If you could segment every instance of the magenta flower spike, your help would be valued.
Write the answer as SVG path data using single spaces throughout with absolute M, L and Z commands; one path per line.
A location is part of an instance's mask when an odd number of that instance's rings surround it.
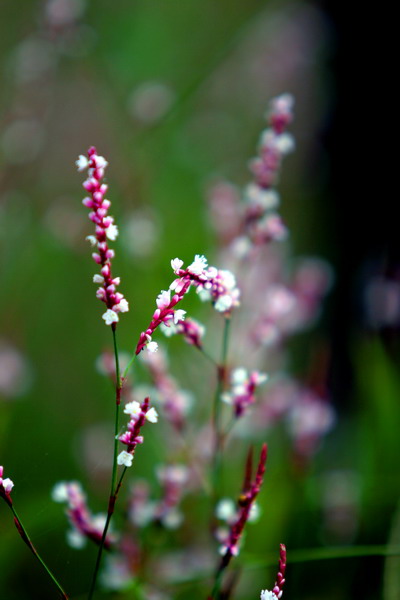
M 107 325 L 115 326 L 119 319 L 119 313 L 127 312 L 130 308 L 124 296 L 116 290 L 120 283 L 120 278 L 112 276 L 111 262 L 115 255 L 114 250 L 109 248 L 108 241 L 115 241 L 118 235 L 118 229 L 114 222 L 114 218 L 107 213 L 112 203 L 105 197 L 108 187 L 103 181 L 105 169 L 108 164 L 104 157 L 98 155 L 95 146 L 88 149 L 88 157 L 80 155 L 76 163 L 79 171 L 88 170 L 88 178 L 83 182 L 83 187 L 90 195 L 83 200 L 83 205 L 90 209 L 89 218 L 95 225 L 95 235 L 91 235 L 86 238 L 96 251 L 92 255 L 93 260 L 100 266 L 100 273 L 93 276 L 94 283 L 100 284 L 96 294 L 99 299 L 106 304 L 107 309 L 102 317 Z
M 260 491 L 263 481 L 263 477 L 266 469 L 267 451 L 267 444 L 264 444 L 262 448 L 256 474 L 253 482 L 248 482 L 250 465 L 249 460 L 246 466 L 245 481 L 245 488 L 240 495 L 238 501 L 239 511 L 236 519 L 231 526 L 227 539 L 220 549 L 222 556 L 222 560 L 218 572 L 222 572 L 228 565 L 232 557 L 239 555 L 239 544 L 245 526 L 249 519 L 250 515 L 251 509 Z
M 286 548 L 284 544 L 280 544 L 280 557 L 277 576 L 275 584 L 272 591 L 267 590 L 262 590 L 260 596 L 260 600 L 280 600 L 283 594 L 283 586 L 285 582 L 286 558 Z
M 185 311 L 176 309 L 176 305 L 181 301 L 192 285 L 203 288 L 208 281 L 207 268 L 207 261 L 205 257 L 200 255 L 196 255 L 193 263 L 185 269 L 182 269 L 183 261 L 178 258 L 171 260 L 171 266 L 175 273 L 178 277 L 172 283 L 167 291 L 162 290 L 158 296 L 156 302 L 157 308 L 147 329 L 141 333 L 136 347 L 135 354 L 139 354 L 145 346 L 151 352 L 156 351 L 158 347 L 156 343 L 152 341 L 152 336 L 155 330 L 162 324 L 167 326 L 174 322 L 175 324 L 184 319 Z

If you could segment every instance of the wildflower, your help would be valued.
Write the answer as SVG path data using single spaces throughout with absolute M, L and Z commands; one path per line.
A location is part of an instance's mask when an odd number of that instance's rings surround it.
M 267 374 L 256 371 L 250 373 L 245 369 L 239 368 L 232 371 L 231 376 L 231 391 L 227 392 L 222 395 L 222 400 L 227 403 L 233 405 L 235 416 L 238 417 L 242 416 L 248 406 L 249 406 L 255 402 L 255 394 L 256 388 L 266 382 L 268 378 Z
M 95 235 L 91 235 L 86 238 L 96 250 L 92 255 L 93 259 L 100 267 L 100 275 L 95 275 L 93 281 L 102 285 L 97 291 L 96 296 L 107 305 L 107 310 L 102 317 L 106 324 L 114 326 L 119 320 L 118 313 L 129 311 L 129 304 L 121 293 L 116 291 L 121 278 L 113 278 L 111 270 L 111 261 L 115 253 L 108 245 L 108 240 L 115 241 L 118 235 L 118 228 L 114 223 L 114 218 L 107 213 L 112 203 L 104 197 L 107 191 L 107 185 L 103 183 L 104 171 L 108 164 L 104 157 L 98 155 L 95 148 L 91 147 L 88 151 L 88 157 L 81 155 L 76 162 L 79 171 L 88 170 L 88 178 L 82 185 L 90 195 L 84 198 L 83 203 L 90 210 L 89 217 L 95 226 Z
M 208 281 L 204 284 L 198 286 L 197 291 L 201 300 L 206 301 L 211 300 L 216 310 L 226 316 L 230 315 L 233 308 L 239 306 L 240 291 L 236 284 L 235 276 L 229 270 L 219 270 L 214 267 L 209 267 L 207 272 Z
M 149 408 L 150 399 L 147 396 L 141 405 L 135 401 L 127 404 L 124 409 L 124 413 L 128 414 L 131 418 L 127 427 L 127 431 L 118 437 L 118 440 L 127 446 L 127 450 L 120 453 L 117 460 L 119 464 L 128 467 L 132 465 L 132 463 L 135 451 L 137 445 L 143 443 L 143 437 L 139 434 L 146 420 L 152 423 L 156 423 L 158 420 L 158 416 L 157 411 L 153 408 Z
M 196 287 L 203 286 L 208 280 L 208 275 L 205 269 L 207 268 L 207 261 L 204 256 L 196 255 L 192 264 L 186 269 L 182 269 L 183 263 L 180 259 L 176 258 L 171 261 L 171 266 L 174 272 L 179 277 L 170 284 L 168 291 L 162 290 L 157 297 L 156 302 L 157 307 L 154 313 L 151 321 L 146 331 L 141 333 L 134 353 L 139 354 L 146 345 L 151 352 L 154 352 L 156 348 L 154 344 L 149 348 L 151 337 L 156 329 L 162 324 L 168 327 L 184 318 L 185 311 L 175 309 L 176 305 L 181 301 L 192 285 Z
M 179 334 L 183 336 L 185 340 L 189 345 L 193 345 L 200 349 L 202 348 L 202 344 L 201 339 L 204 335 L 205 331 L 205 327 L 193 318 L 183 320 L 181 319 L 175 321 L 177 322 L 168 326 L 168 327 L 161 323 L 161 329 L 165 336 L 168 337 Z
M 87 506 L 86 497 L 79 482 L 72 481 L 70 482 L 60 482 L 55 485 L 52 491 L 52 499 L 56 502 L 68 504 L 66 512 L 72 528 L 67 534 L 68 543 L 75 548 L 81 548 L 85 545 L 86 539 L 90 539 L 99 545 L 101 541 L 105 522 L 106 516 L 102 514 L 92 515 Z M 107 535 L 104 545 L 106 549 L 110 549 L 115 541 L 113 535 Z
M 238 514 L 236 520 L 231 524 L 229 533 L 223 545 L 221 546 L 220 551 L 222 558 L 219 569 L 220 572 L 226 568 L 232 557 L 239 555 L 239 544 L 245 526 L 249 519 L 251 509 L 261 488 L 266 467 L 267 453 L 267 445 L 263 444 L 255 477 L 253 482 L 251 482 L 251 452 L 247 462 L 243 490 L 238 499 Z
M 263 590 L 261 591 L 260 600 L 278 600 L 277 596 L 271 591 L 267 590 Z

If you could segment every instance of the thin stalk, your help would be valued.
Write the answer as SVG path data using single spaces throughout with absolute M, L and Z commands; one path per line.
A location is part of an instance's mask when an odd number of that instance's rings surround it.
M 120 483 L 116 486 L 117 473 L 118 467 L 117 462 L 118 446 L 119 421 L 122 383 L 120 375 L 120 370 L 119 357 L 116 333 L 116 324 L 112 323 L 112 327 L 116 377 L 116 386 L 115 390 L 116 396 L 115 419 L 114 432 L 114 439 L 113 462 L 111 481 L 107 517 L 97 555 L 96 562 L 88 598 L 88 600 L 92 599 L 94 592 L 105 542 L 111 519 L 114 512 L 115 505 L 117 494 L 117 490 L 119 490 Z M 121 476 L 120 482 L 123 481 Z
M 213 409 L 213 418 L 214 445 L 213 466 L 212 465 L 213 478 L 214 501 L 218 500 L 218 491 L 221 473 L 222 463 L 222 443 L 223 439 L 221 434 L 220 411 L 221 394 L 224 387 L 228 349 L 230 325 L 230 318 L 225 316 L 220 364 L 217 367 L 217 384 L 214 398 Z
M 59 591 L 61 596 L 64 600 L 68 600 L 68 596 L 49 568 L 41 557 L 33 544 L 14 507 L 12 503 L 7 502 L 14 516 L 14 520 L 17 528 L 23 540 L 28 547 L 36 558 L 41 564 Z

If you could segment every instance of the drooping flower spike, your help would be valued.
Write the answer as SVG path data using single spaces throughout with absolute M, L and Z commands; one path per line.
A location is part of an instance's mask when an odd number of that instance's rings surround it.
M 102 317 L 107 325 L 112 325 L 119 321 L 119 313 L 127 312 L 129 308 L 128 302 L 121 293 L 116 291 L 121 281 L 119 277 L 113 277 L 111 267 L 111 261 L 115 254 L 113 250 L 109 248 L 108 241 L 115 241 L 118 235 L 118 229 L 114 222 L 114 218 L 107 213 L 112 203 L 105 197 L 108 187 L 103 181 L 105 169 L 108 164 L 105 159 L 97 154 L 96 148 L 92 147 L 88 150 L 88 157 L 81 155 L 76 162 L 77 167 L 79 171 L 88 170 L 88 178 L 83 182 L 83 187 L 90 195 L 83 200 L 83 205 L 90 209 L 89 218 L 95 225 L 95 235 L 91 235 L 86 238 L 96 250 L 92 255 L 93 259 L 100 267 L 100 273 L 94 275 L 93 282 L 100 285 L 95 295 L 106 304 L 107 309 Z
M 81 486 L 78 482 L 72 481 L 70 482 L 60 482 L 53 487 L 52 494 L 53 500 L 60 503 L 65 502 L 67 506 L 66 512 L 72 528 L 67 534 L 67 538 L 69 545 L 75 548 L 81 548 L 85 545 L 87 538 L 93 541 L 98 545 L 101 543 L 103 531 L 106 519 L 106 515 L 103 514 L 93 515 L 88 508 L 86 498 Z M 108 534 L 104 542 L 104 547 L 109 550 L 115 541 L 112 535 Z

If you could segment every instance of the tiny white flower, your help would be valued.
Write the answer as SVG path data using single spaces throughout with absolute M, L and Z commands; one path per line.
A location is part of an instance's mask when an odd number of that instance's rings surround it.
M 160 328 L 162 332 L 166 337 L 170 337 L 178 333 L 178 330 L 174 323 L 169 322 L 169 326 L 163 323 L 160 324 Z
M 123 451 L 118 455 L 117 460 L 118 465 L 123 465 L 127 467 L 128 467 L 132 466 L 133 460 L 133 456 L 127 452 Z
M 66 535 L 68 544 L 73 548 L 76 549 L 80 549 L 84 547 L 86 543 L 86 539 L 85 536 L 75 529 L 68 531 Z
M 158 419 L 158 414 L 155 408 L 153 407 L 146 412 L 145 418 L 150 422 L 153 423 L 157 423 Z
M 130 415 L 132 417 L 138 416 L 141 412 L 141 408 L 140 403 L 136 401 L 133 401 L 126 404 L 123 412 L 126 414 Z
M 146 346 L 147 350 L 151 353 L 153 353 L 157 351 L 158 350 L 158 346 L 157 342 L 153 341 L 150 341 Z
M 181 259 L 177 258 L 171 260 L 171 266 L 174 272 L 178 271 L 183 266 L 183 262 Z
M 6 478 L 2 480 L 2 485 L 6 493 L 9 494 L 14 486 L 14 485 L 13 481 L 9 478 Z
M 179 321 L 184 320 L 186 312 L 185 310 L 179 309 L 174 311 L 174 317 L 173 319 L 175 326 Z
M 204 255 L 195 255 L 195 258 L 191 265 L 188 266 L 187 269 L 191 274 L 197 275 L 201 275 L 208 265 L 207 260 Z
M 93 282 L 97 284 L 103 284 L 104 282 L 104 277 L 102 275 L 96 274 L 93 277 Z
M 107 227 L 106 231 L 106 235 L 109 240 L 114 241 L 117 239 L 119 233 L 118 228 L 115 224 L 111 224 Z
M 87 235 L 85 239 L 90 242 L 91 246 L 93 247 L 97 245 L 97 241 L 96 237 L 92 235 Z
M 109 309 L 101 316 L 104 320 L 106 325 L 110 325 L 115 322 L 119 322 L 119 318 L 116 312 L 111 309 Z
M 259 372 L 254 372 L 253 375 L 254 380 L 256 385 L 261 385 L 267 381 L 269 377 L 268 374 Z
M 244 368 L 237 368 L 232 371 L 231 376 L 231 381 L 233 385 L 238 385 L 243 384 L 247 381 L 248 377 L 248 373 L 246 369 Z
M 217 311 L 222 313 L 226 312 L 232 308 L 233 300 L 232 302 L 232 297 L 229 295 L 225 294 L 225 295 L 219 297 L 217 301 L 215 302 L 214 307 Z
M 279 151 L 283 154 L 287 154 L 293 151 L 295 147 L 295 144 L 294 139 L 291 135 L 287 133 L 283 133 L 283 134 L 278 135 L 276 139 L 276 145 Z
M 249 523 L 253 523 L 258 521 L 261 514 L 261 511 L 259 506 L 255 501 L 251 506 L 250 510 L 248 520 Z
M 129 311 L 129 304 L 125 298 L 124 298 L 116 305 L 113 306 L 114 310 L 119 310 L 117 311 L 123 313 Z
M 236 508 L 235 504 L 233 500 L 229 498 L 222 498 L 218 503 L 216 507 L 215 512 L 217 518 L 226 521 L 228 521 L 236 516 Z
M 277 600 L 277 596 L 271 591 L 267 590 L 263 590 L 261 591 L 260 600 Z
M 211 292 L 203 287 L 197 287 L 197 293 L 201 301 L 203 301 L 203 302 L 211 300 Z
M 166 291 L 162 289 L 156 300 L 156 304 L 159 309 L 161 310 L 165 308 L 170 304 L 171 300 L 171 294 L 170 290 Z
M 78 159 L 75 161 L 78 171 L 82 171 L 88 168 L 89 164 L 89 162 L 88 158 L 83 155 L 79 155 Z
M 68 501 L 68 488 L 65 482 L 58 482 L 53 488 L 51 494 L 52 499 L 56 502 L 64 502 Z
M 95 155 L 97 156 L 95 158 L 96 166 L 99 168 L 106 168 L 108 165 L 108 163 L 104 157 Z

